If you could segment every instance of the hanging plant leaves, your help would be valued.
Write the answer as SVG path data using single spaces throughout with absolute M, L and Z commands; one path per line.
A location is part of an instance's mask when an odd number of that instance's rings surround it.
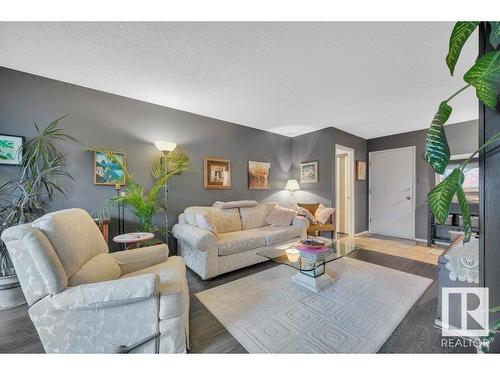
M 443 174 L 447 165 L 448 165 L 450 158 L 450 151 L 446 136 L 444 129 L 444 125 L 450 116 L 452 111 L 452 107 L 448 105 L 446 101 L 443 101 L 440 105 L 436 114 L 427 133 L 424 158 L 432 167 L 436 173 Z
M 451 34 L 449 42 L 449 50 L 446 59 L 446 61 L 450 71 L 450 73 L 453 77 L 455 67 L 462 49 L 465 43 L 472 33 L 480 23 L 476 21 L 462 21 L 456 23 Z
M 500 21 L 491 21 L 490 23 L 491 27 L 490 36 L 489 40 L 491 45 L 496 49 L 500 43 Z
M 492 52 L 489 52 L 480 57 L 472 67 L 464 76 L 464 80 L 476 88 L 476 94 L 479 100 L 483 102 L 487 106 L 492 109 L 496 108 L 498 94 L 500 87 L 500 51 L 496 51 Z
M 471 216 L 469 207 L 467 203 L 466 197 L 460 182 L 457 187 L 457 196 L 461 213 L 462 215 L 465 235 L 464 239 L 464 243 L 469 241 L 471 237 L 472 233 L 472 229 Z
M 461 172 L 460 168 L 456 168 L 442 181 L 431 190 L 428 195 L 428 199 L 429 205 L 434 215 L 440 224 L 444 224 L 448 217 L 452 199 L 456 192 L 460 181 Z

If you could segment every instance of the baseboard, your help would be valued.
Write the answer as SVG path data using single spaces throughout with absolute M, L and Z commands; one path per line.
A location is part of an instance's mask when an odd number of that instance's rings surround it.
M 366 235 L 364 234 L 368 234 L 371 232 L 367 231 L 363 231 L 363 232 L 356 233 L 354 234 L 355 238 L 357 236 Z
M 414 239 L 415 241 L 427 243 L 427 239 L 415 238 Z

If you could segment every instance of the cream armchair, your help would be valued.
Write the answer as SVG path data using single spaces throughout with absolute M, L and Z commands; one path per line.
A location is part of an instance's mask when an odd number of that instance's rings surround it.
M 181 353 L 187 351 L 189 332 L 189 296 L 184 261 L 179 257 L 168 257 L 168 247 L 164 244 L 109 254 L 107 245 L 95 223 L 85 211 L 80 209 L 69 209 L 48 214 L 31 223 L 10 228 L 4 231 L 2 238 L 10 254 L 29 307 L 29 314 L 37 330 L 45 350 L 49 353 L 108 353 L 128 351 L 141 352 Z

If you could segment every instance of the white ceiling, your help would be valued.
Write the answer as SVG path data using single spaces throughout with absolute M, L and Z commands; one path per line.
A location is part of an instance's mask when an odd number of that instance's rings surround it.
M 349 22 L 315 23 L 105 23 L 0 23 L 0 65 L 59 80 L 285 135 L 293 136 L 332 126 L 365 138 L 369 138 L 425 128 L 430 122 L 439 103 L 463 85 L 462 75 L 477 55 L 477 35 L 473 35 L 464 50 L 454 78 L 450 77 L 444 62 L 452 23 L 361 23 Z M 477 119 L 477 103 L 472 89 L 452 102 L 454 110 L 449 123 Z

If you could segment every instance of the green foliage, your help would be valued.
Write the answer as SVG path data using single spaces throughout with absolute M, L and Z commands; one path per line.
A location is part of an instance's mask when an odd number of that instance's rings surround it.
M 429 205 L 432 211 L 439 223 L 444 224 L 449 214 L 450 207 L 453 197 L 455 194 L 460 183 L 462 172 L 460 168 L 456 168 L 442 181 L 432 189 L 428 196 Z
M 448 103 L 456 96 L 471 86 L 475 87 L 478 99 L 491 109 L 496 109 L 497 99 L 500 88 L 500 51 L 487 53 L 480 57 L 464 76 L 464 79 L 468 84 L 441 103 L 428 131 L 425 149 L 425 159 L 437 173 L 443 174 L 448 166 L 450 158 L 450 151 L 445 132 L 444 125 L 452 112 L 452 108 Z M 464 243 L 470 240 L 472 232 L 470 212 L 462 186 L 464 177 L 463 171 L 468 162 L 483 149 L 500 139 L 500 133 L 492 137 L 484 144 L 468 159 L 457 168 L 428 194 L 429 205 L 439 223 L 443 223 L 447 218 L 453 197 L 456 193 L 464 223 Z M 474 21 L 456 22 L 451 34 L 449 44 L 449 50 L 446 61 L 452 75 L 464 44 L 477 27 L 479 22 Z M 496 21 L 491 23 L 490 43 L 496 48 L 499 44 L 500 22 Z
M 132 174 L 129 173 L 125 166 L 110 149 L 94 148 L 92 150 L 100 151 L 105 153 L 109 160 L 118 163 L 122 167 L 125 174 L 126 182 L 123 195 L 116 196 L 111 198 L 110 203 L 114 205 L 121 204 L 130 209 L 137 218 L 139 222 L 137 230 L 145 232 L 155 232 L 155 228 L 153 224 L 154 215 L 163 210 L 166 210 L 166 203 L 164 200 L 164 195 L 160 194 L 171 177 L 185 171 L 189 170 L 189 157 L 181 151 L 173 151 L 166 155 L 162 155 L 154 159 L 152 163 L 151 170 L 154 180 L 153 186 L 148 192 L 139 184 L 135 180 Z
M 491 29 L 490 36 L 489 40 L 491 45 L 496 49 L 500 43 L 500 21 L 492 21 L 491 23 L 490 21 Z
M 450 116 L 452 109 L 445 100 L 440 105 L 438 110 L 427 133 L 424 158 L 438 174 L 443 174 L 450 160 L 450 151 L 444 129 L 444 125 Z
M 479 24 L 479 22 L 473 21 L 462 21 L 456 23 L 452 31 L 451 36 L 449 42 L 449 50 L 446 59 L 446 61 L 450 71 L 450 73 L 453 77 L 455 67 L 460 55 L 462 49 L 465 43 L 472 33 L 477 27 Z
M 34 125 L 37 135 L 23 145 L 21 162 L 18 175 L 0 186 L 0 233 L 5 229 L 12 226 L 32 221 L 45 213 L 46 202 L 52 202 L 57 194 L 67 195 L 66 189 L 59 183 L 65 179 L 72 179 L 71 175 L 65 169 L 65 155 L 60 149 L 60 144 L 68 140 L 77 142 L 74 138 L 66 134 L 60 124 L 65 116 L 51 122 L 43 131 L 35 122 Z M 2 242 L 0 250 L 7 254 Z
M 479 100 L 483 102 L 487 106 L 492 109 L 495 109 L 497 104 L 497 98 L 500 87 L 500 51 L 496 51 L 494 52 L 489 52 L 480 57 L 474 65 L 464 76 L 465 81 L 476 88 L 476 94 Z

